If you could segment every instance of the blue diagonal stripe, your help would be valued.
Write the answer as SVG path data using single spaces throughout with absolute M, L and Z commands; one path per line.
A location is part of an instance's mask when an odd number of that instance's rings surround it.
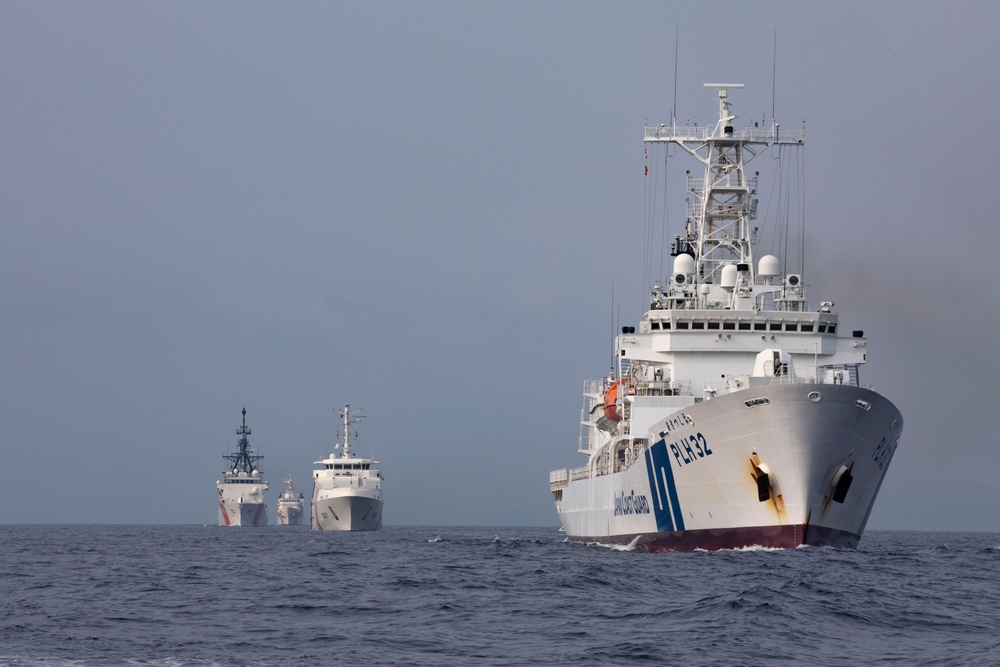
M 658 531 L 673 531 L 674 529 L 667 500 L 668 496 L 658 472 L 656 463 L 653 455 L 656 445 L 645 452 L 646 467 L 649 478 L 650 491 L 653 497 L 652 507 Z M 662 441 L 657 445 L 663 445 Z
M 660 440 L 649 449 L 652 461 L 652 468 L 657 476 L 658 487 L 666 487 L 664 491 L 670 502 L 670 507 L 673 512 L 673 518 L 671 530 L 685 530 L 682 510 L 679 505 L 679 501 L 671 463 L 664 440 Z

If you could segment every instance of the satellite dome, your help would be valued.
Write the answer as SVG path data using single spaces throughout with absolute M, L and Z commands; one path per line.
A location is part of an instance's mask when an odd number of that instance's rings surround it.
M 720 286 L 725 289 L 731 289 L 735 287 L 737 279 L 738 271 L 736 265 L 732 264 L 729 264 L 722 267 L 720 282 Z
M 778 258 L 773 255 L 766 255 L 760 258 L 758 266 L 758 275 L 765 277 L 771 277 L 780 275 L 780 266 Z
M 695 265 L 694 258 L 687 254 L 681 254 L 676 257 L 674 261 L 673 268 L 675 274 L 693 274 L 695 271 Z

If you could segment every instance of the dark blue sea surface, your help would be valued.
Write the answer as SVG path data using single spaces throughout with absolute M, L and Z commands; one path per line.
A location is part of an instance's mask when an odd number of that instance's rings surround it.
M 389 527 L 378 533 L 318 533 L 293 527 L 242 529 L 195 526 L 0 526 L 0 665 L 93 667 L 111 665 L 575 665 L 1000 665 L 1000 534 L 868 531 L 857 550 L 814 548 L 654 554 L 566 542 L 557 529 L 521 528 Z

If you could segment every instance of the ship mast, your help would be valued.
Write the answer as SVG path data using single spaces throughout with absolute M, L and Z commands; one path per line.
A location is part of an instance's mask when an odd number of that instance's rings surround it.
M 718 84 L 706 83 L 704 87 L 718 90 L 719 120 L 715 126 L 678 127 L 673 119 L 670 126 L 646 127 L 644 142 L 649 143 L 671 143 L 677 145 L 705 167 L 701 178 L 687 174 L 687 191 L 691 196 L 686 205 L 685 236 L 676 238 L 673 256 L 688 255 L 693 259 L 693 270 L 689 275 L 679 274 L 673 277 L 674 284 L 721 284 L 723 267 L 735 263 L 739 277 L 733 297 L 747 296 L 755 278 L 752 245 L 751 223 L 757 216 L 757 174 L 748 179 L 745 172 L 745 165 L 770 146 L 786 144 L 797 145 L 804 142 L 804 129 L 794 135 L 781 133 L 780 128 L 773 120 L 770 128 L 763 128 L 756 125 L 735 131 L 733 123 L 738 117 L 730 109 L 729 90 L 743 89 L 743 84 Z
M 237 472 L 244 472 L 248 474 L 252 473 L 256 468 L 257 462 L 263 458 L 263 455 L 254 455 L 249 446 L 249 439 L 248 437 L 251 433 L 251 429 L 247 426 L 245 417 L 247 412 L 244 406 L 242 413 L 242 425 L 237 429 L 239 451 L 231 454 L 224 455 L 224 458 L 230 462 L 230 467 L 226 473 Z
M 350 416 L 350 407 L 347 403 L 340 414 L 343 424 L 344 434 L 342 458 L 350 458 L 350 426 L 359 423 L 366 416 L 358 414 L 353 417 Z

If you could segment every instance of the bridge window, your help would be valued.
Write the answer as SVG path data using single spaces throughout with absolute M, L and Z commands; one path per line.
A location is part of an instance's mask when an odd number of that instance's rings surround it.
M 708 322 L 706 327 L 710 330 L 716 330 L 720 329 L 720 323 L 718 322 Z

